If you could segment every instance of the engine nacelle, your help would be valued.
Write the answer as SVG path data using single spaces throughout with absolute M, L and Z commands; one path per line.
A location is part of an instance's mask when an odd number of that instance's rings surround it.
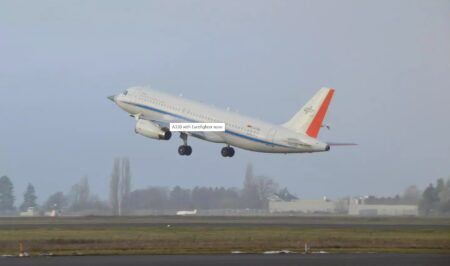
M 139 119 L 136 124 L 135 129 L 136 133 L 152 139 L 168 140 L 170 139 L 172 134 L 171 134 L 170 130 L 166 128 L 162 128 L 155 124 L 147 120 Z

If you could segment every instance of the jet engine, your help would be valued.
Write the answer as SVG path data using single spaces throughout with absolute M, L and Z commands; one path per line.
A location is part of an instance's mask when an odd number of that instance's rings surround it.
M 153 123 L 147 120 L 139 119 L 136 123 L 135 131 L 136 133 L 144 136 L 149 138 L 163 140 L 168 140 L 170 139 L 172 134 L 168 128 L 162 128 L 156 124 Z

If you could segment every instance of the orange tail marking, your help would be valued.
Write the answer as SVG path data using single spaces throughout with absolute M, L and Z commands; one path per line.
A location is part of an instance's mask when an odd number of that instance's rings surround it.
M 330 89 L 330 90 L 321 106 L 306 132 L 307 135 L 316 139 L 320 130 L 328 108 L 334 93 L 334 89 Z

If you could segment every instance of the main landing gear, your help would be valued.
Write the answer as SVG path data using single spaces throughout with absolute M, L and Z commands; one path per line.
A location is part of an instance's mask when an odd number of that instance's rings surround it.
M 181 155 L 185 155 L 188 156 L 192 154 L 192 147 L 187 144 L 187 139 L 188 135 L 185 133 L 180 133 L 180 137 L 183 141 L 183 145 L 180 145 L 178 149 L 178 153 Z M 221 155 L 224 157 L 233 157 L 235 153 L 235 152 L 234 148 L 233 148 L 228 145 L 224 147 L 223 147 L 221 151 Z
M 192 154 L 192 147 L 188 145 L 187 144 L 187 135 L 186 133 L 182 133 L 181 132 L 180 137 L 183 141 L 183 145 L 179 146 L 178 151 L 178 152 L 180 155 L 184 155 L 188 156 Z
M 232 147 L 228 146 L 222 148 L 221 153 L 223 157 L 233 157 L 235 153 L 234 149 Z
M 180 145 L 178 149 L 178 153 L 181 155 L 187 155 L 187 156 L 191 155 L 192 151 L 192 147 L 187 145 Z

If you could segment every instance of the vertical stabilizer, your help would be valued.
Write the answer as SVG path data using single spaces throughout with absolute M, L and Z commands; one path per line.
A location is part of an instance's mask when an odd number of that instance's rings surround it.
M 319 90 L 301 109 L 298 113 L 297 113 L 287 122 L 283 126 L 292 130 L 299 133 L 305 134 L 313 138 L 317 138 L 319 132 L 326 114 L 327 110 L 332 98 L 334 93 L 334 89 L 324 87 Z

